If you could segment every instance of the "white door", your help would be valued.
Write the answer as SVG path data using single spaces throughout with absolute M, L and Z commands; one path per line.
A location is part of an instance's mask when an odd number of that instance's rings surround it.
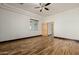
M 48 35 L 52 35 L 53 37 L 53 22 L 49 22 L 48 25 Z

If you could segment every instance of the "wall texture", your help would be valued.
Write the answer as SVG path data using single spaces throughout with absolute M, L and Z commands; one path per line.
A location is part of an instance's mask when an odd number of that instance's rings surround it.
M 45 17 L 43 22 L 53 22 L 54 26 L 54 36 L 62 37 L 67 38 L 79 40 L 79 25 L 78 27 L 79 23 L 79 8 L 75 8 L 75 9 L 68 10 L 54 15 L 53 13 L 51 16 L 49 16 Z M 50 31 L 49 30 L 49 32 L 50 32 Z
M 63 13 L 56 14 L 55 17 L 54 32 L 54 35 L 60 37 L 68 38 L 72 39 L 76 39 L 79 40 L 79 8 L 77 8 L 72 10 L 61 12 Z
M 9 6 L 8 7 L 6 6 L 0 6 L 0 41 L 4 41 L 14 39 L 26 37 L 40 35 L 41 33 L 41 26 L 42 20 L 41 22 L 42 18 L 42 17 L 36 14 L 26 11 L 19 9 L 13 8 Z M 38 31 L 33 32 L 31 31 L 30 30 L 30 26 L 29 19 L 32 19 L 30 18 L 34 19 L 39 20 Z
M 44 18 L 38 15 L 24 10 L 20 9 L 10 6 L 6 5 L 5 7 L 5 5 L 1 6 L 0 4 L 0 41 L 4 41 L 14 39 L 25 37 L 34 36 L 42 34 L 41 33 L 41 27 L 42 29 L 41 25 L 42 21 L 45 22 L 49 22 L 47 23 L 54 22 L 54 35 L 59 37 L 63 37 L 72 39 L 76 39 L 79 40 L 79 25 L 78 27 L 79 23 L 79 8 L 78 8 L 71 10 L 65 11 L 58 14 L 45 17 Z M 29 19 L 32 19 L 30 18 L 34 19 L 39 20 L 38 31 L 34 32 L 30 31 L 30 26 Z M 49 32 L 50 34 L 50 29 Z

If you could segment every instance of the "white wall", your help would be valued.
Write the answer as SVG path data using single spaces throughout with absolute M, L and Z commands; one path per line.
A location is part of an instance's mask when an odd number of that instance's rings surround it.
M 43 18 L 43 22 L 54 22 L 55 18 L 54 15 L 50 15 L 52 16 L 47 16 Z
M 79 25 L 78 27 L 79 23 L 79 8 L 75 8 L 75 9 L 65 11 L 54 15 L 53 14 L 50 16 L 45 17 L 43 22 L 53 22 L 54 26 L 54 36 L 62 37 L 67 38 L 79 40 Z M 50 32 L 50 31 L 49 30 L 49 32 Z
M 21 9 L 15 8 L 11 6 L 6 7 L 8 6 L 1 6 L 0 4 L 0 41 L 4 41 L 14 39 L 26 37 L 38 35 L 42 34 L 41 33 L 41 25 L 42 21 L 45 22 L 49 22 L 47 23 L 52 22 L 54 22 L 54 35 L 60 37 L 70 38 L 73 39 L 79 39 L 79 26 L 78 28 L 79 22 L 79 8 L 73 9 L 74 10 L 65 11 L 61 13 L 54 15 L 48 16 L 44 18 L 43 18 L 40 16 L 36 14 L 26 11 L 25 11 Z M 39 28 L 37 32 L 31 32 L 29 26 L 30 26 L 29 19 L 31 19 L 32 18 L 38 20 L 39 20 L 39 27 L 37 28 Z M 49 32 L 50 34 L 50 31 Z
M 26 11 L 19 9 L 14 8 L 10 7 L 12 8 L 5 6 L 0 6 L 0 41 L 4 41 L 14 39 L 26 37 L 40 35 L 41 33 L 41 26 L 42 20 L 41 22 L 42 18 L 42 17 L 36 14 Z M 38 31 L 34 32 L 31 32 L 29 27 L 30 27 L 29 19 L 32 19 L 30 18 L 34 19 L 39 20 Z
M 72 10 L 61 12 L 63 13 L 56 14 L 55 17 L 54 32 L 54 35 L 60 37 L 68 38 L 72 39 L 76 39 L 79 40 L 79 8 L 77 8 Z

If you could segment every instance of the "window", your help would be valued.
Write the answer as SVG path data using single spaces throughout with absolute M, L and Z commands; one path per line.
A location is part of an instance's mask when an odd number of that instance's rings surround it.
M 32 19 L 30 19 L 30 30 L 33 31 L 38 31 L 38 20 Z

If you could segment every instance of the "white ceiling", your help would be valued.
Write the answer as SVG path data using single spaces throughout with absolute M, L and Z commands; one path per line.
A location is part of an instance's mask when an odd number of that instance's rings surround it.
M 41 9 L 36 9 L 33 7 L 38 7 L 40 5 L 37 3 L 25 3 L 22 5 L 21 5 L 18 3 L 9 3 L 9 5 L 15 6 L 15 7 L 24 9 L 25 10 L 30 11 L 30 12 L 38 14 L 42 16 L 48 16 L 52 14 L 55 14 L 68 10 L 79 7 L 79 3 L 53 3 L 48 6 L 47 6 L 50 10 L 49 11 L 43 10 L 43 12 L 38 11 Z

